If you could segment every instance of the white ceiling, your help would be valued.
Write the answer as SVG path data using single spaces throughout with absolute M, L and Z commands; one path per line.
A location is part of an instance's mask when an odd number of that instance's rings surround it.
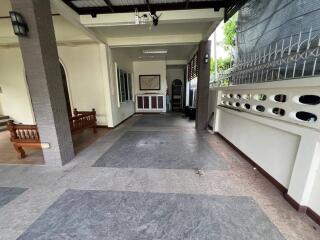
M 0 0 L 0 17 L 4 17 L 9 16 L 9 11 L 13 10 L 12 9 L 11 5 L 10 0 Z M 58 13 L 56 11 L 52 10 L 52 14 Z
M 150 46 L 132 47 L 114 48 L 112 49 L 113 53 L 125 56 L 129 58 L 130 60 L 135 61 L 145 61 L 166 60 L 187 60 L 196 48 L 196 45 L 170 45 L 168 46 Z M 167 49 L 169 53 L 165 54 L 143 54 L 142 51 L 145 50 L 155 50 L 159 49 Z
M 92 26 L 88 28 L 97 33 L 99 37 L 108 41 L 114 52 L 118 52 L 127 56 L 133 61 L 154 60 L 187 60 L 196 48 L 196 45 L 201 39 L 221 17 L 221 12 L 217 13 L 207 9 L 200 10 L 176 11 L 168 11 L 163 13 L 158 26 L 151 26 L 150 24 L 140 25 L 112 25 Z M 92 41 L 82 29 L 74 26 L 62 16 L 53 16 L 56 38 L 58 42 L 85 42 Z M 13 44 L 18 43 L 18 40 L 13 33 L 11 23 L 9 18 L 0 19 L 0 45 Z M 90 16 L 83 16 L 88 23 L 94 23 L 96 20 L 108 23 L 110 18 L 116 22 L 127 21 L 123 16 L 127 16 L 128 20 L 133 21 L 135 14 L 111 14 L 107 16 L 100 16 L 100 18 L 93 18 Z M 11 8 L 10 0 L 0 0 L 0 16 L 8 16 L 8 12 Z M 147 55 L 142 54 L 142 49 L 168 49 L 168 55 L 152 54 L 152 58 Z M 124 39 L 128 42 L 121 43 Z M 105 19 L 102 17 L 109 17 Z M 127 46 L 121 48 L 120 46 Z
M 73 42 L 92 41 L 85 33 L 71 24 L 61 16 L 53 16 L 53 20 L 55 32 L 56 40 L 59 42 Z M 10 19 L 8 18 L 3 18 L 5 19 L 0 19 L 0 44 L 4 45 L 11 44 L 17 44 L 18 42 L 18 38 L 14 35 Z
M 71 0 L 72 3 L 78 7 L 93 7 L 108 6 L 106 2 L 103 0 Z M 110 0 L 111 4 L 114 6 L 122 6 L 137 5 L 141 5 L 146 4 L 146 1 L 144 0 Z M 178 3 L 185 3 L 185 0 L 150 0 L 150 4 L 159 4 Z M 211 1 L 213 0 L 190 0 L 190 2 L 198 2 Z
M 0 17 L 9 16 L 9 13 L 8 13 L 11 9 L 11 7 L 10 0 L 0 0 Z
M 58 15 L 54 15 L 53 20 L 55 31 L 56 39 L 58 42 L 73 41 L 71 42 L 91 41 L 91 39 L 82 31 L 78 28 L 75 27 L 71 24 L 63 17 Z M 19 39 L 14 35 L 10 19 L 8 18 L 0 18 L 0 45 L 17 44 Z M 10 0 L 0 0 L 0 17 L 8 17 L 10 12 L 11 8 Z
M 158 12 L 159 16 L 159 22 L 157 26 L 153 26 L 151 17 L 148 12 L 139 12 L 137 16 L 140 22 L 138 23 L 135 22 L 135 13 L 98 14 L 97 16 L 85 15 L 80 15 L 80 23 L 97 33 L 101 38 L 106 40 L 110 46 L 135 46 L 149 44 L 147 45 L 172 44 L 190 44 L 197 43 L 204 39 L 208 39 L 215 28 L 223 18 L 223 11 L 215 12 L 211 9 L 195 9 L 189 10 L 166 11 Z M 146 18 L 142 18 L 145 14 Z
M 94 27 L 93 29 L 107 38 L 112 37 L 112 38 L 125 37 L 131 37 L 152 36 L 167 35 L 190 34 L 201 34 L 206 31 L 209 27 L 211 23 L 207 22 L 178 23 L 162 24 L 161 25 L 161 21 L 158 26 L 153 26 L 149 24 L 141 25 L 119 26 L 114 26 Z
M 119 5 L 133 5 L 146 4 L 145 0 L 110 0 L 110 1 L 114 6 Z M 150 0 L 150 4 L 160 4 L 177 3 L 183 3 L 186 1 L 184 0 Z M 190 2 L 197 2 L 212 1 L 214 0 L 190 0 Z

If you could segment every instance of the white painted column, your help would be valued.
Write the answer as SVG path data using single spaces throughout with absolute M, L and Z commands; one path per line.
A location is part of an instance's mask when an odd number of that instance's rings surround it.
M 99 44 L 100 55 L 100 59 L 102 74 L 103 79 L 104 93 L 106 104 L 107 121 L 108 127 L 114 127 L 113 117 L 112 108 L 112 92 L 111 79 L 112 81 L 111 74 L 111 68 L 110 70 L 111 65 L 109 63 L 110 60 L 109 57 L 110 52 L 107 45 L 103 44 Z
M 216 82 L 218 75 L 218 67 L 217 52 L 217 34 L 215 30 L 214 35 L 214 55 L 215 67 L 214 78 Z
M 212 125 L 213 129 L 214 132 L 218 132 L 219 126 L 219 122 L 220 112 L 217 108 L 218 104 L 220 103 L 221 97 L 222 92 L 217 89 L 214 91 L 216 91 L 214 102 L 214 106 L 213 110 L 214 114 L 213 121 Z
M 319 168 L 320 164 L 320 141 L 319 136 L 302 136 L 297 154 L 295 163 L 293 169 L 289 186 L 288 191 L 288 195 L 292 198 L 298 203 L 302 206 L 308 206 L 309 200 L 314 184 L 315 184 L 316 172 Z

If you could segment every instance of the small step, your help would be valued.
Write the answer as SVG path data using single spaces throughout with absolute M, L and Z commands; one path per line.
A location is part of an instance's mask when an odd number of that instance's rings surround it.
M 6 125 L 4 126 L 0 126 L 0 132 L 6 131 L 7 130 L 7 126 Z
M 7 130 L 7 128 L 6 124 L 9 119 L 10 121 L 10 117 L 8 116 L 0 116 L 0 132 Z
M 9 120 L 10 118 L 11 117 L 7 116 L 0 115 L 0 121 L 3 120 Z

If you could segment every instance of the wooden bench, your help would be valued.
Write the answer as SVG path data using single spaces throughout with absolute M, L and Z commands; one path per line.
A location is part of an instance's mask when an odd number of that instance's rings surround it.
M 26 154 L 22 147 L 41 148 L 41 142 L 37 126 L 35 125 L 30 125 L 16 124 L 11 120 L 7 122 L 7 127 L 11 134 L 10 141 L 12 142 L 15 149 L 17 153 L 17 158 L 25 158 Z M 71 134 L 75 134 L 79 133 L 88 128 L 92 128 L 94 133 L 97 133 L 96 114 L 95 108 L 91 111 L 77 111 L 77 109 L 74 109 L 74 116 L 69 119 Z

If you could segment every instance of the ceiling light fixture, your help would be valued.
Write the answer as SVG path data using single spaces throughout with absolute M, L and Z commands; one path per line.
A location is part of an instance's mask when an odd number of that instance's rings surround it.
M 138 10 L 139 9 L 135 9 L 135 15 L 134 19 L 135 25 L 143 24 L 147 24 L 145 23 L 149 22 L 149 19 L 147 14 L 142 14 L 140 17 Z
M 157 15 L 155 11 L 151 11 L 150 13 L 150 17 L 152 18 L 153 25 L 156 26 L 158 25 L 160 16 L 162 15 L 162 13 L 159 15 Z
M 141 59 L 154 58 L 154 56 L 140 56 L 137 58 Z
M 156 49 L 154 50 L 144 50 L 142 51 L 144 55 L 145 54 L 167 54 L 168 52 L 168 50 L 166 49 Z

